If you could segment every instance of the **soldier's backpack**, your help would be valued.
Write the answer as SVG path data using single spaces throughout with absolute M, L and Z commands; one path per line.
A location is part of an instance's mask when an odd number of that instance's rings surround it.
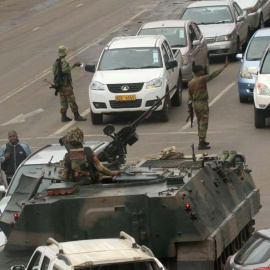
M 58 58 L 57 58 L 53 66 L 54 80 L 54 84 L 57 90 L 58 89 L 61 87 L 63 79 L 63 74 L 62 70 L 61 61 L 62 58 L 60 57 Z

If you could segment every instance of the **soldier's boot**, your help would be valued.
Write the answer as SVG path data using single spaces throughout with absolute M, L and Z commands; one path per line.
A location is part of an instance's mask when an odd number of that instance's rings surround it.
M 64 122 L 68 122 L 73 120 L 71 118 L 67 117 L 66 113 L 62 113 L 61 121 Z
M 200 141 L 198 146 L 198 150 L 202 150 L 211 149 L 211 147 L 210 147 L 208 142 Z
M 86 121 L 87 119 L 83 117 L 77 112 L 75 113 L 74 114 L 74 118 L 75 116 L 74 120 L 77 121 Z
M 202 144 L 209 145 L 210 143 L 205 141 L 206 137 L 199 137 L 199 141 L 202 142 L 204 143 Z

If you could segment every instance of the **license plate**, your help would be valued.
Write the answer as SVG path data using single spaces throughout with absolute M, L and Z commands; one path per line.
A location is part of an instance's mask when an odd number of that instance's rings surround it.
M 115 96 L 115 101 L 123 101 L 132 100 L 136 100 L 136 95 L 118 95 L 120 96 Z

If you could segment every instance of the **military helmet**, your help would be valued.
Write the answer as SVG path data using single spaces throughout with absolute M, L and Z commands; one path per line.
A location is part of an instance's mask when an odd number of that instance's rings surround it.
M 75 143 L 83 143 L 84 141 L 84 136 L 83 131 L 79 128 L 77 127 L 73 129 L 68 132 L 65 139 L 66 141 L 66 143 L 74 144 Z
M 59 46 L 58 51 L 58 55 L 61 56 L 66 56 L 69 50 L 67 50 L 69 49 L 64 46 Z

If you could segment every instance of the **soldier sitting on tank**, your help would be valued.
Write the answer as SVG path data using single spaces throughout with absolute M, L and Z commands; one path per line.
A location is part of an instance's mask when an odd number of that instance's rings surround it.
M 101 174 L 111 176 L 119 175 L 122 171 L 111 171 L 104 166 L 99 160 L 92 150 L 88 147 L 83 148 L 84 136 L 83 131 L 78 127 L 69 131 L 66 136 L 66 143 L 70 144 L 71 148 L 68 153 L 65 154 L 64 159 L 64 168 L 61 174 L 61 178 L 64 180 L 68 180 L 76 182 L 80 185 L 85 185 L 97 183 L 101 180 Z

